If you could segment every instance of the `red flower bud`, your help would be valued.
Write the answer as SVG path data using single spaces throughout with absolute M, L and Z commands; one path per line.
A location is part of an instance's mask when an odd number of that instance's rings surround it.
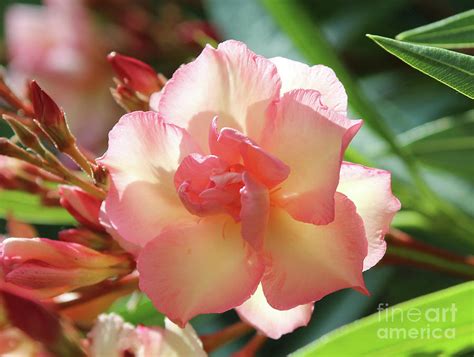
M 119 79 L 122 82 L 133 90 L 141 93 L 147 96 L 151 95 L 153 93 L 161 90 L 164 84 L 154 69 L 147 64 L 137 59 L 119 54 L 115 52 L 111 52 L 107 57 Z
M 91 229 L 99 232 L 104 230 L 99 221 L 99 214 L 102 201 L 96 197 L 95 197 L 75 186 L 62 185 L 59 187 L 60 203 L 78 222 Z
M 52 305 L 42 303 L 23 291 L 12 285 L 0 284 L 0 297 L 1 309 L 0 314 L 8 321 L 8 325 L 1 327 L 7 327 L 0 331 L 0 355 L 8 355 L 55 356 L 59 355 L 76 356 L 80 356 L 84 355 L 83 350 L 79 343 L 79 336 L 70 324 L 64 320 L 52 309 Z M 4 342 L 13 342 L 13 345 L 9 345 Z
M 112 242 L 109 238 L 109 241 L 105 236 L 98 233 L 93 232 L 85 228 L 75 228 L 59 231 L 58 236 L 59 240 L 66 242 L 77 243 L 88 247 L 93 249 L 100 250 L 105 248 L 109 246 Z
M 59 151 L 74 144 L 75 140 L 67 125 L 64 113 L 49 95 L 33 80 L 30 83 L 29 90 L 30 88 L 30 97 L 34 110 L 37 119 L 43 129 L 51 138 L 58 147 Z
M 2 242 L 0 247 L 1 255 L 0 260 L 3 277 L 5 282 L 30 292 L 39 298 L 51 297 L 86 286 L 94 285 L 107 279 L 125 275 L 131 272 L 133 265 L 126 255 L 116 255 L 104 254 L 79 244 L 40 238 L 7 238 Z
M 3 286 L 0 289 L 0 294 L 4 309 L 10 323 L 24 332 L 33 339 L 46 344 L 52 344 L 56 342 L 61 332 L 61 327 L 59 318 L 53 310 L 47 305 L 42 304 L 24 291 L 18 289 L 14 286 L 7 287 Z

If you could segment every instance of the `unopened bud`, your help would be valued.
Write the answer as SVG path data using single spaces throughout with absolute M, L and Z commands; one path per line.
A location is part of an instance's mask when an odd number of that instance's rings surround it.
M 44 188 L 37 182 L 36 181 L 34 177 L 23 176 L 22 174 L 15 176 L 15 181 L 17 184 L 17 189 L 20 190 L 34 194 L 39 194 L 43 192 Z
M 8 157 L 18 159 L 27 162 L 36 166 L 41 166 L 42 164 L 41 160 L 37 157 L 34 156 L 18 146 L 13 143 L 8 139 L 2 137 L 0 140 L 0 154 Z
M 36 193 L 40 189 L 39 185 L 36 181 L 34 176 L 29 175 L 25 173 L 24 168 L 32 165 L 29 164 L 14 158 L 6 156 L 0 155 L 0 187 L 5 189 L 16 190 L 21 190 Z
M 39 178 L 45 181 L 55 182 L 56 183 L 64 183 L 64 180 L 59 177 L 36 166 L 29 165 L 25 165 L 23 169 L 28 174 Z
M 147 111 L 149 107 L 148 102 L 138 97 L 136 93 L 129 88 L 119 83 L 116 88 L 111 88 L 111 93 L 114 99 L 124 110 L 128 112 L 137 111 Z
M 69 129 L 65 118 L 65 114 L 48 94 L 40 88 L 40 86 L 34 81 L 30 81 L 30 96 L 33 106 L 36 118 L 40 125 L 53 141 L 60 151 L 62 151 L 75 143 L 75 139 Z
M 112 52 L 106 57 L 111 64 L 120 81 L 133 90 L 141 93 L 146 96 L 149 96 L 153 93 L 161 90 L 164 84 L 161 79 L 153 68 L 147 64 L 137 59 L 119 54 L 115 52 Z
M 26 126 L 15 119 L 7 115 L 3 115 L 3 119 L 7 122 L 14 132 L 22 144 L 26 147 L 32 150 L 42 157 L 46 157 L 46 150 L 37 135 L 33 132 Z
M 55 207 L 60 206 L 60 200 L 59 193 L 55 190 L 51 190 L 45 189 L 45 187 L 43 187 L 43 189 L 41 193 L 40 194 L 40 200 L 42 205 L 44 206 Z
M 0 187 L 1 189 L 12 190 L 17 190 L 18 188 L 18 184 L 14 176 L 1 172 L 0 173 Z
M 6 353 L 4 349 L 12 346 L 5 346 L 5 339 L 0 342 L 1 356 L 83 356 L 82 348 L 79 343 L 79 336 L 75 331 L 68 321 L 63 320 L 50 306 L 40 302 L 35 299 L 27 292 L 11 285 L 7 286 L 4 285 L 0 287 L 0 299 L 4 311 L 0 311 L 8 322 L 8 329 L 14 329 L 25 334 L 18 342 L 22 345 L 15 345 L 13 351 Z
M 75 228 L 59 231 L 58 236 L 59 240 L 66 242 L 77 243 L 88 247 L 97 250 L 102 250 L 108 247 L 112 241 L 106 237 L 108 236 L 100 234 L 84 228 Z
M 102 187 L 107 187 L 108 183 L 108 171 L 106 167 L 100 164 L 96 164 L 98 165 L 94 165 L 93 172 L 93 177 L 95 182 L 99 185 L 104 186 Z
M 104 254 L 76 243 L 63 242 L 40 238 L 8 238 L 2 242 L 1 252 L 2 251 L 1 261 L 5 282 L 30 291 L 37 296 L 42 298 L 51 297 L 86 286 L 94 285 L 110 278 L 114 278 L 125 275 L 131 272 L 133 268 L 133 264 L 126 255 L 117 256 L 108 254 Z
M 60 201 L 61 205 L 80 223 L 93 230 L 100 232 L 104 230 L 99 221 L 100 207 L 103 201 L 75 186 L 62 185 L 59 187 Z

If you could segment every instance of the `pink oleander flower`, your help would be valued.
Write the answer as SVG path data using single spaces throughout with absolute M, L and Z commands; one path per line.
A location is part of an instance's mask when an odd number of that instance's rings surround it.
M 98 317 L 97 323 L 89 334 L 90 345 L 89 348 L 89 357 L 100 357 L 104 356 L 117 357 L 122 356 L 126 353 L 138 357 L 157 356 L 162 357 L 185 356 L 190 356 L 203 357 L 207 356 L 203 349 L 202 344 L 192 326 L 188 324 L 183 330 L 169 320 L 165 318 L 165 328 L 150 328 L 142 326 L 135 327 L 131 324 L 124 321 L 120 316 L 113 314 L 103 314 Z
M 116 120 L 119 110 L 110 95 L 111 72 L 105 58 L 107 51 L 105 44 L 101 42 L 93 22 L 81 1 L 73 0 L 44 0 L 44 6 L 17 4 L 8 7 L 5 17 L 6 48 L 9 59 L 8 68 L 8 79 L 15 88 L 26 96 L 26 79 L 36 79 L 39 83 L 66 112 L 72 132 L 78 137 L 80 143 L 91 150 L 97 150 L 101 148 L 106 133 Z
M 312 67 L 283 58 L 266 59 L 253 53 L 242 43 L 227 40 L 216 49 L 208 46 L 196 60 L 178 69 L 162 90 L 153 112 L 136 112 L 123 116 L 109 135 L 109 151 L 98 161 L 109 169 L 111 177 L 110 191 L 102 207 L 102 221 L 123 247 L 137 256 L 141 289 L 150 297 L 157 309 L 181 326 L 197 314 L 222 312 L 236 307 L 241 317 L 272 338 L 277 338 L 309 322 L 314 302 L 332 292 L 349 287 L 367 294 L 362 272 L 377 263 L 385 253 L 384 236 L 395 213 L 401 206 L 392 194 L 388 172 L 342 161 L 345 149 L 362 124 L 362 120 L 350 120 L 346 117 L 347 97 L 343 87 L 332 70 L 322 65 Z
M 39 238 L 7 238 L 0 243 L 0 281 L 19 288 L 40 298 L 52 297 L 85 286 L 93 285 L 110 278 L 114 278 L 125 275 L 133 270 L 126 256 L 117 256 L 101 253 L 76 243 L 62 242 Z

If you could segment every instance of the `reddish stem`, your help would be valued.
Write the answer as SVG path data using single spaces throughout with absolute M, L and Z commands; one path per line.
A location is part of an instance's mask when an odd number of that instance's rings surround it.
M 57 303 L 58 308 L 61 310 L 87 302 L 106 294 L 110 293 L 112 291 L 122 291 L 125 293 L 132 292 L 138 288 L 138 277 L 129 275 L 117 282 L 111 283 L 107 282 L 93 287 L 86 288 L 79 298 L 74 300 L 62 302 Z
M 385 238 L 388 244 L 388 248 L 387 253 L 383 260 L 384 264 L 399 264 L 410 265 L 426 269 L 445 272 L 454 275 L 470 279 L 474 278 L 474 256 L 462 256 L 427 244 L 416 240 L 409 235 L 397 229 L 391 229 Z
M 202 336 L 200 337 L 203 343 L 204 349 L 209 353 L 215 350 L 229 342 L 245 335 L 252 331 L 253 327 L 248 324 L 244 322 L 240 321 L 221 330 L 211 334 Z
M 251 357 L 255 356 L 258 351 L 263 345 L 266 341 L 267 337 L 259 333 L 256 333 L 248 343 L 239 351 L 233 354 L 232 357 Z

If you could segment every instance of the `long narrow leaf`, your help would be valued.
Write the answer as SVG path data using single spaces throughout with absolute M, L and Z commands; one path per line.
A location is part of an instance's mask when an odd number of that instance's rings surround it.
M 472 99 L 474 99 L 474 57 L 468 55 L 439 48 L 404 42 L 374 35 L 366 35 L 387 51 L 416 69 L 432 77 Z
M 397 40 L 405 41 L 445 48 L 470 48 L 474 47 L 474 9 L 447 18 L 427 25 L 403 32 L 396 36 Z
M 75 220 L 67 211 L 59 207 L 48 207 L 42 206 L 38 197 L 30 194 L 18 191 L 0 191 L 0 218 L 4 218 L 7 214 L 11 213 L 16 218 L 25 222 L 37 224 L 74 224 Z
M 393 307 L 388 306 L 384 301 L 379 304 L 379 312 L 332 332 L 314 343 L 294 353 L 293 357 L 332 356 L 436 356 L 472 355 L 474 347 L 472 337 L 474 333 L 474 307 L 472 303 L 472 299 L 474 292 L 474 282 L 470 282 L 417 298 Z

